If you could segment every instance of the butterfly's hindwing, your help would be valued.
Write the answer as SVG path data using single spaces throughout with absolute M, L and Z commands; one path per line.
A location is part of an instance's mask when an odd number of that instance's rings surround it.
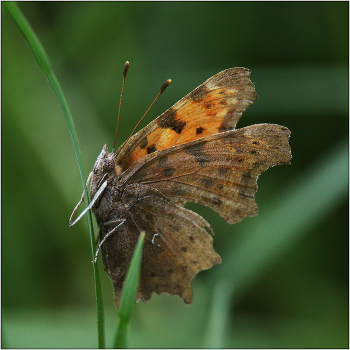
M 216 211 L 229 223 L 236 223 L 246 216 L 253 216 L 257 214 L 257 206 L 254 199 L 254 195 L 257 189 L 257 177 L 268 168 L 280 164 L 289 163 L 290 157 L 290 148 L 288 142 L 290 133 L 287 128 L 272 124 L 259 124 L 218 134 L 159 152 L 135 163 L 125 174 L 124 182 L 129 183 L 137 182 L 147 184 L 157 189 L 164 195 L 170 199 L 181 202 L 193 202 L 208 206 Z

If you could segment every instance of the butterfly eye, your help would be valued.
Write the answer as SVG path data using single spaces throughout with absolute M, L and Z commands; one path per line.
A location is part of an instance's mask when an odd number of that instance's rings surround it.
M 104 171 L 109 172 L 113 170 L 115 166 L 114 160 L 112 159 L 105 159 L 105 161 L 103 167 Z

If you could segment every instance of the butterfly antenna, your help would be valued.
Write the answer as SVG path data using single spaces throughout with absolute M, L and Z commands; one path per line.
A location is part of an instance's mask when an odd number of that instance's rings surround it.
M 134 132 L 137 128 L 146 115 L 149 111 L 160 95 L 161 95 L 171 82 L 173 80 L 169 79 L 162 85 L 162 86 L 156 97 L 142 117 L 137 124 L 133 130 L 131 134 L 128 138 L 127 140 L 132 136 Z
M 119 125 L 120 115 L 121 109 L 121 105 L 124 88 L 126 76 L 129 67 L 129 63 L 130 62 L 126 61 L 123 72 L 123 77 L 122 88 L 120 97 L 119 106 L 117 122 L 116 132 L 114 141 L 113 146 L 113 151 L 111 152 L 114 152 L 115 143 L 116 143 L 117 136 Z

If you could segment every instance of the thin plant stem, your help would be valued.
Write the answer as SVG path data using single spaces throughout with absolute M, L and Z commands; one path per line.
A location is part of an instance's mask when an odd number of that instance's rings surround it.
M 120 306 L 117 323 L 117 330 L 114 344 L 114 348 L 124 348 L 128 347 L 128 343 L 130 327 L 130 322 L 133 311 L 135 305 L 135 301 L 139 282 L 141 262 L 142 260 L 142 252 L 144 239 L 145 235 L 144 232 L 141 232 L 140 236 L 133 255 L 124 283 Z
M 39 39 L 26 19 L 16 3 L 11 1 L 9 2 L 3 2 L 3 6 L 7 9 L 23 35 L 34 55 L 40 67 L 48 79 L 56 94 L 66 120 L 72 139 L 78 163 L 80 173 L 85 194 L 85 199 L 87 206 L 89 203 L 89 199 L 83 167 L 81 153 L 73 120 L 67 103 L 62 90 L 53 70 L 50 60 L 46 52 Z M 104 311 L 102 293 L 101 281 L 98 263 L 93 264 L 97 313 L 98 347 L 101 348 L 105 348 Z M 94 258 L 95 250 L 95 241 L 91 213 L 89 210 L 87 213 L 92 253 L 92 257 Z

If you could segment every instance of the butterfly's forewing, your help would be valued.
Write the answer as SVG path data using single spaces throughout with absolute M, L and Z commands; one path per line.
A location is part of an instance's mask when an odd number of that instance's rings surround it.
M 233 129 L 247 107 L 252 104 L 258 96 L 255 91 L 254 86 L 249 78 L 249 70 L 245 68 L 230 68 L 215 75 L 202 84 L 133 136 L 116 152 L 116 162 L 124 171 L 134 162 L 138 159 L 148 154 L 214 134 Z
M 176 201 L 193 202 L 207 206 L 215 210 L 229 223 L 236 223 L 246 216 L 253 216 L 257 214 L 257 205 L 254 199 L 254 195 L 257 189 L 257 177 L 268 168 L 280 164 L 289 164 L 291 156 L 290 147 L 288 141 L 290 131 L 285 127 L 273 124 L 259 124 L 214 135 L 150 155 L 136 162 L 124 175 L 123 181 L 127 184 L 136 182 L 146 184 L 155 188 L 168 198 Z

